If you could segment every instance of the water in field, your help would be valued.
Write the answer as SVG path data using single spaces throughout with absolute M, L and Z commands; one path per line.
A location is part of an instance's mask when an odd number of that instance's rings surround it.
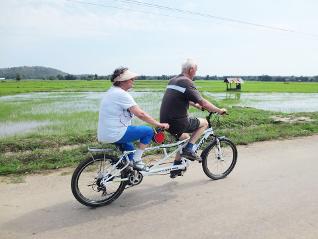
M 318 93 L 240 93 L 236 92 L 222 93 L 215 93 L 207 92 L 205 94 L 214 98 L 218 100 L 229 100 L 230 104 L 240 106 L 247 107 L 251 107 L 259 109 L 272 111 L 279 112 L 291 113 L 298 112 L 318 112 Z
M 97 126 L 98 113 L 100 102 L 103 96 L 104 92 L 52 92 L 48 93 L 34 93 L 0 97 L 0 112 L 6 112 L 0 116 L 0 137 L 30 132 L 42 132 L 43 134 L 58 131 L 75 130 L 95 130 Z M 229 106 L 236 105 L 246 107 L 252 107 L 260 109 L 281 112 L 318 112 L 318 93 L 218 93 L 204 92 L 204 94 L 218 100 L 227 100 Z M 130 92 L 140 107 L 154 117 L 158 119 L 161 101 L 163 94 L 162 92 Z M 143 122 L 134 117 L 133 124 L 144 124 Z
M 12 122 L 0 123 L 0 137 L 3 136 L 8 136 L 13 135 L 30 132 L 40 127 L 49 125 L 51 123 L 47 121 L 25 121 L 23 122 Z
M 8 109 L 10 111 L 0 118 L 0 137 L 32 132 L 49 133 L 56 130 L 80 130 L 95 129 L 97 124 L 96 120 L 98 116 L 99 106 L 104 93 L 102 92 L 49 92 L 47 93 L 34 93 L 0 97 L 0 110 Z M 159 117 L 159 109 L 162 96 L 162 93 L 142 92 L 131 92 L 136 102 L 148 113 L 157 118 Z M 132 124 L 142 124 L 144 123 L 135 117 Z
M 32 107 L 31 114 L 61 113 L 76 112 L 90 111 L 95 112 L 99 112 L 99 105 L 104 93 L 102 92 L 55 92 L 51 93 L 49 92 L 47 93 L 38 93 L 22 94 L 10 96 L 6 96 L 0 97 L 0 103 L 9 103 L 18 105 L 19 104 L 28 102 Z M 156 92 L 155 93 L 149 92 L 130 92 L 130 93 L 138 104 L 149 113 L 153 112 L 154 114 L 158 114 L 158 110 L 160 106 L 161 99 L 163 94 Z

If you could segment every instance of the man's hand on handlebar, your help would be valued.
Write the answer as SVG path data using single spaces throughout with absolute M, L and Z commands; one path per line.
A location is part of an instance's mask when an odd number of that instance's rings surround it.
M 211 113 L 222 115 L 224 115 L 228 114 L 227 111 L 227 109 L 223 108 L 219 109 L 218 111 L 214 112 Z M 209 112 L 207 109 L 204 109 L 203 106 L 201 110 L 204 111 L 205 111 L 205 110 Z
M 227 110 L 225 108 L 221 108 L 218 113 L 221 115 L 226 115 L 227 114 Z

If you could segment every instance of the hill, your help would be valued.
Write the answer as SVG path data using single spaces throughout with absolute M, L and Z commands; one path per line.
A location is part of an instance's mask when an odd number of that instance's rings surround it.
M 0 78 L 13 79 L 17 78 L 16 77 L 18 73 L 22 79 L 46 79 L 52 77 L 57 77 L 58 75 L 65 76 L 69 74 L 53 68 L 38 66 L 21 66 L 21 67 L 1 68 L 0 69 Z

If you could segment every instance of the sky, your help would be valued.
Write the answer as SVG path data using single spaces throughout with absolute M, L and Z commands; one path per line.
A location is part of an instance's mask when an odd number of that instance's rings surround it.
M 264 0 L 260 1 L 250 0 L 199 0 L 195 1 L 181 0 L 170 1 L 164 0 L 17 0 L 0 0 L 0 68 L 20 66 L 41 66 L 52 67 L 71 74 L 90 74 L 107 75 L 112 73 L 116 67 L 125 66 L 141 75 L 174 75 L 180 73 L 182 63 L 189 57 L 198 63 L 198 75 L 282 75 L 309 76 L 318 75 L 318 0 Z M 269 27 L 257 26 L 241 22 L 264 25 Z

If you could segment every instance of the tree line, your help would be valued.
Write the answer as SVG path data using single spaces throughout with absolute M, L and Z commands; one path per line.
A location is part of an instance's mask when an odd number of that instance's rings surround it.
M 23 67 L 0 68 L 0 78 L 10 79 L 14 79 L 18 81 L 26 79 L 58 80 L 109 80 L 111 76 L 109 75 L 85 74 L 78 75 L 70 74 L 64 72 L 54 68 L 39 66 L 21 66 Z M 229 76 L 206 75 L 204 76 L 196 76 L 196 80 L 219 80 L 224 81 L 228 77 L 239 77 L 244 80 L 253 81 L 292 82 L 318 82 L 318 76 L 275 76 L 266 75 L 254 76 Z M 167 75 L 153 76 L 141 75 L 138 80 L 167 80 L 173 77 L 173 75 Z
M 196 80 L 214 80 L 223 81 L 229 77 L 237 77 L 241 78 L 246 81 L 255 81 L 278 82 L 318 82 L 318 76 L 271 76 L 267 75 L 255 76 L 213 76 L 207 75 L 205 76 L 195 76 Z M 111 75 L 99 75 L 95 74 L 77 75 L 68 74 L 64 75 L 58 74 L 59 75 L 37 78 L 32 79 L 53 80 L 89 80 L 87 81 L 94 80 L 110 80 Z M 138 77 L 138 80 L 168 80 L 175 76 L 173 75 L 150 76 L 142 75 Z M 24 75 L 16 74 L 15 78 L 10 78 L 19 81 L 22 79 L 28 79 Z

